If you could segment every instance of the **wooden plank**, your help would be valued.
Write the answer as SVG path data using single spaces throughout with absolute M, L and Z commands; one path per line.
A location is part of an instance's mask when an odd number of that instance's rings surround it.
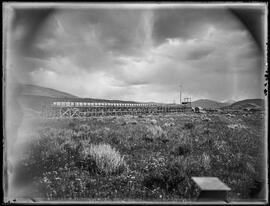
M 214 191 L 212 190 L 219 191 L 230 191 L 231 189 L 225 184 L 216 177 L 192 177 L 192 179 L 198 186 L 202 191 Z
M 231 189 L 225 184 L 216 177 L 192 177 L 192 179 L 200 189 L 201 191 L 197 200 L 200 201 L 220 201 L 227 202 L 228 204 L 227 194 Z

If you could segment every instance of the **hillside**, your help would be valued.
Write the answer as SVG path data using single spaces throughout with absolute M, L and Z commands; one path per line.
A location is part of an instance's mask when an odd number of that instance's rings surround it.
M 226 100 L 228 101 L 224 101 L 221 103 L 227 103 L 225 104 L 230 105 L 238 101 L 232 100 Z
M 64 97 L 71 98 L 77 98 L 76 96 L 68 93 L 56 90 L 55 89 L 47 88 L 39 86 L 27 84 L 27 85 L 22 84 L 21 87 L 21 91 L 20 95 L 33 96 L 38 96 L 54 98 L 66 98 Z
M 34 85 L 27 85 L 21 84 L 20 87 L 20 92 L 18 98 L 20 105 L 24 108 L 32 109 L 33 110 L 37 111 L 41 111 L 41 106 L 42 104 L 55 98 L 61 98 L 66 99 L 64 98 L 72 99 L 76 101 L 80 101 L 74 99 L 78 99 L 89 102 L 104 102 L 125 103 L 141 103 L 139 102 L 132 101 L 114 100 L 103 99 L 91 98 L 81 98 L 71 94 L 57 90 L 43 87 Z
M 192 107 L 201 107 L 207 109 L 215 109 L 223 107 L 228 105 L 227 103 L 223 103 L 211 100 L 205 99 L 201 99 L 196 101 L 195 101 L 191 103 Z
M 20 86 L 19 84 L 20 90 L 18 97 L 18 101 L 26 114 L 30 113 L 27 111 L 41 111 L 42 104 L 49 100 L 53 98 L 77 98 L 76 96 L 68 93 L 49 88 L 47 88 L 35 85 L 25 84 L 21 84 Z
M 242 109 L 250 107 L 264 107 L 264 100 L 262 99 L 248 99 L 240 101 L 234 103 L 229 106 L 223 108 L 238 109 Z
M 78 98 L 85 101 L 90 102 L 105 102 L 124 103 L 157 103 L 155 102 L 142 102 L 134 101 L 114 100 L 107 99 L 91 98 L 81 98 L 71 94 L 57 90 L 43 87 L 34 85 L 23 85 L 23 83 L 20 87 L 21 90 L 20 95 L 22 100 L 23 98 L 26 102 L 28 98 L 31 101 L 44 101 L 49 100 L 53 98 L 61 98 L 66 99 L 64 98 L 72 99 L 76 99 Z

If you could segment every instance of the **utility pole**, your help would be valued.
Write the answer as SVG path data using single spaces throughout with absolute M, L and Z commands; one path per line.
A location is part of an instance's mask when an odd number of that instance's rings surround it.
M 182 104 L 182 100 L 181 97 L 182 93 L 181 95 L 182 85 L 178 86 L 180 87 L 180 105 Z

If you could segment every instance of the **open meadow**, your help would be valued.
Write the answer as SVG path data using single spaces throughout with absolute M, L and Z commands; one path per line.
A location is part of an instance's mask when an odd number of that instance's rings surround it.
M 187 112 L 175 114 L 138 116 L 96 117 L 89 119 L 67 119 L 35 121 L 35 132 L 31 134 L 31 141 L 26 142 L 21 156 L 15 169 L 15 184 L 17 189 L 29 183 L 33 184 L 35 189 L 31 196 L 46 200 L 81 200 L 85 199 L 110 201 L 115 200 L 154 201 L 188 201 L 195 200 L 199 193 L 198 189 L 190 178 L 194 176 L 212 176 L 217 177 L 232 189 L 229 193 L 229 200 L 247 199 L 255 198 L 260 188 L 260 181 L 262 177 L 264 150 L 264 116 L 262 112 L 246 113 L 241 113 L 234 115 L 222 113 L 208 113 L 204 114 L 198 113 Z

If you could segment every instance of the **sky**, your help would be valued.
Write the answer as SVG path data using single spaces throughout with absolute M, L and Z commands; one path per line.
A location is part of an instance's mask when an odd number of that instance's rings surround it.
M 210 99 L 218 101 L 239 100 L 250 98 L 263 98 L 264 71 L 261 52 L 247 29 L 228 10 L 206 7 L 144 7 L 136 7 L 117 8 L 112 6 L 105 8 L 64 8 L 51 10 L 37 10 L 29 9 L 15 13 L 20 17 L 14 21 L 10 38 L 13 46 L 8 47 L 9 54 L 13 57 L 10 64 L 15 77 L 19 82 L 47 87 L 70 93 L 79 97 L 127 100 L 148 102 L 179 103 L 180 84 L 182 88 L 182 98 L 189 97 L 193 100 L 202 99 Z

